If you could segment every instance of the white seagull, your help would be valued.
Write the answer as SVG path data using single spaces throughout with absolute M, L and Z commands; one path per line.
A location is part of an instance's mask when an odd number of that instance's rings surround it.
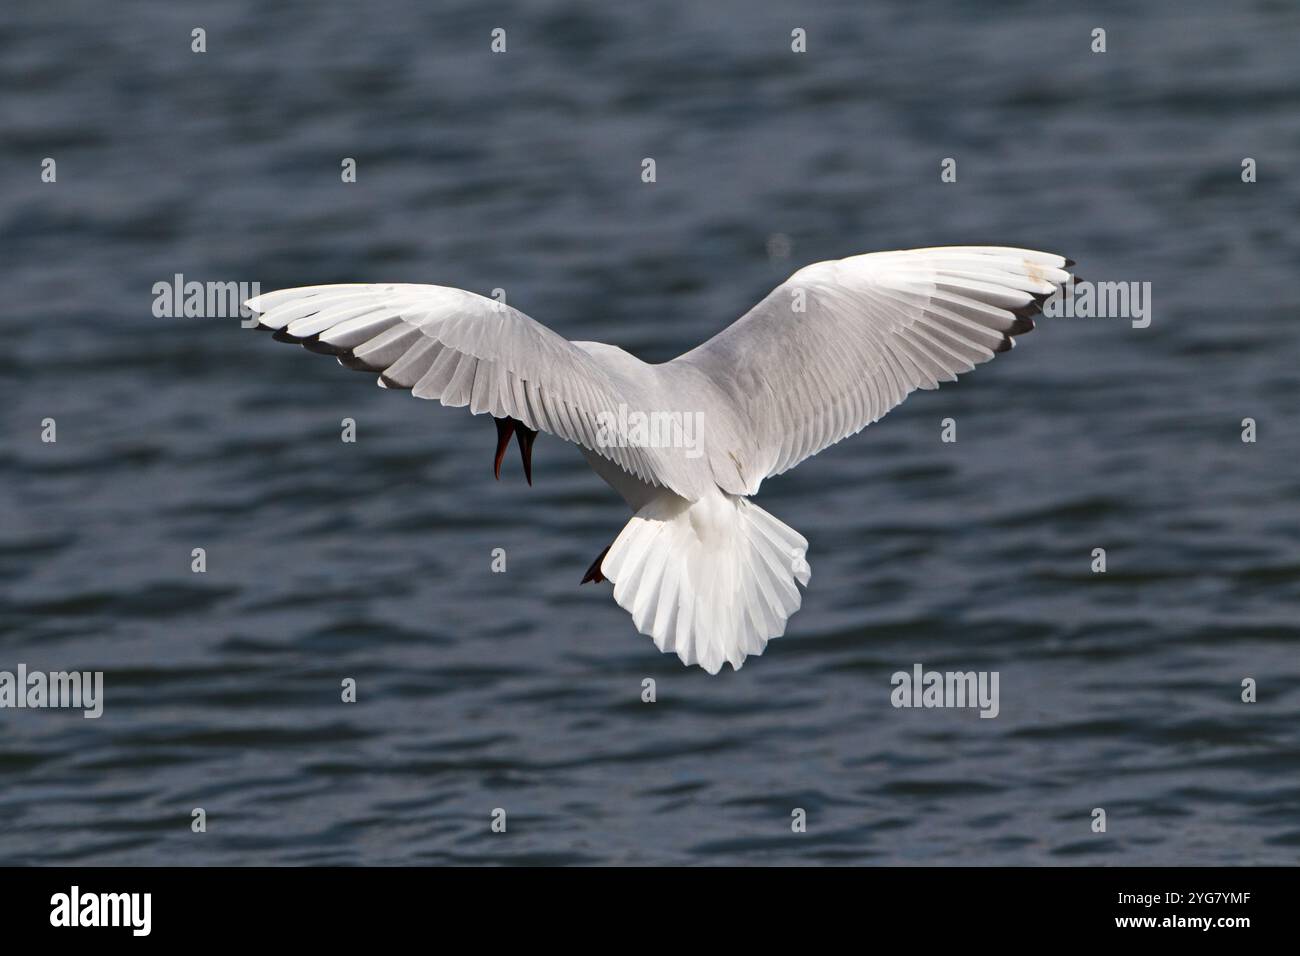
M 879 419 L 918 387 L 931 389 L 1011 348 L 1050 294 L 1067 281 L 1073 262 L 1059 255 L 1016 248 L 955 246 L 873 253 L 804 266 L 733 324 L 693 350 L 662 364 L 647 364 L 612 344 L 569 341 L 516 309 L 466 290 L 421 284 L 344 284 L 292 288 L 263 294 L 245 303 L 277 338 L 337 357 L 343 366 L 379 373 L 379 385 L 495 417 L 497 428 L 496 475 L 512 434 L 517 436 L 530 485 L 532 441 L 540 430 L 577 444 L 595 472 L 625 499 L 634 515 L 582 580 L 613 582 L 613 597 L 660 650 L 715 675 L 727 661 L 736 669 L 782 633 L 810 578 L 805 538 L 751 501 L 766 477 L 777 475 Z

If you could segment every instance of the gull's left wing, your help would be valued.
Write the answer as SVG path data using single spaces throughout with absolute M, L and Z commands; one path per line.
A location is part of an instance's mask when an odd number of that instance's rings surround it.
M 600 416 L 627 403 L 647 404 L 645 366 L 613 367 L 523 313 L 500 302 L 461 289 L 421 284 L 343 284 L 293 288 L 266 293 L 249 300 L 245 306 L 259 315 L 259 326 L 275 331 L 276 339 L 300 344 L 312 351 L 334 355 L 346 367 L 377 372 L 384 387 L 409 389 L 415 397 L 500 418 L 511 418 L 589 449 L 650 484 L 664 487 L 691 499 L 700 493 L 698 468 L 668 450 L 600 440 Z

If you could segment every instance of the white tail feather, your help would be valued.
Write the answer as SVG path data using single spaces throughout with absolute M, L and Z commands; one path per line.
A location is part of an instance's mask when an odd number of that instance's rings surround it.
M 649 636 L 663 653 L 675 652 L 686 665 L 698 664 L 715 675 L 726 661 L 739 670 L 748 654 L 761 655 L 768 640 L 783 635 L 787 618 L 800 607 L 801 595 L 797 584 L 808 584 L 807 539 L 745 498 L 717 492 L 692 503 L 668 492 L 653 499 L 634 515 L 612 545 L 601 566 L 602 575 L 614 582 L 614 600 L 631 614 L 638 631 Z

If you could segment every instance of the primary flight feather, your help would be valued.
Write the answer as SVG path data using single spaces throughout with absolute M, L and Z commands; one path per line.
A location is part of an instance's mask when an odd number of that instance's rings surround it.
M 597 474 L 621 494 L 635 514 L 582 580 L 613 582 L 613 596 L 658 648 L 715 674 L 726 661 L 736 668 L 783 632 L 810 577 L 806 539 L 749 500 L 763 482 L 881 418 L 916 388 L 934 388 L 1015 345 L 1013 337 L 1031 329 L 1044 300 L 1069 279 L 1070 261 L 1058 255 L 1007 247 L 939 247 L 861 255 L 801 268 L 740 319 L 692 351 L 663 364 L 647 364 L 612 344 L 568 341 L 516 309 L 464 290 L 419 284 L 348 284 L 285 289 L 258 296 L 246 304 L 278 338 L 335 356 L 348 368 L 378 372 L 381 385 L 495 418 L 497 426 L 496 473 L 512 436 L 517 439 L 530 484 L 532 440 L 540 430 L 577 444 Z M 647 419 L 676 426 L 646 430 Z M 681 423 L 699 423 L 689 436 Z

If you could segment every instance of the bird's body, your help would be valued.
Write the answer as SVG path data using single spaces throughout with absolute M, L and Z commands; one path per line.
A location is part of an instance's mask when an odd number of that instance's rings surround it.
M 782 632 L 810 577 L 804 538 L 750 501 L 763 482 L 878 419 L 916 388 L 931 388 L 1011 347 L 1046 298 L 1068 279 L 1069 261 L 1057 255 L 1002 247 L 940 247 L 859 256 L 802 268 L 740 319 L 692 351 L 664 364 L 647 364 L 612 344 L 568 341 L 515 309 L 463 290 L 421 285 L 345 285 L 308 287 L 268 293 L 247 303 L 279 338 L 339 357 L 341 365 L 380 373 L 380 384 L 495 417 L 498 427 L 497 470 L 511 435 L 517 437 L 530 483 L 532 438 L 540 430 L 578 444 L 595 472 L 623 497 L 635 514 L 583 580 L 612 580 L 615 599 L 659 648 L 715 674 L 726 661 L 736 668 Z

